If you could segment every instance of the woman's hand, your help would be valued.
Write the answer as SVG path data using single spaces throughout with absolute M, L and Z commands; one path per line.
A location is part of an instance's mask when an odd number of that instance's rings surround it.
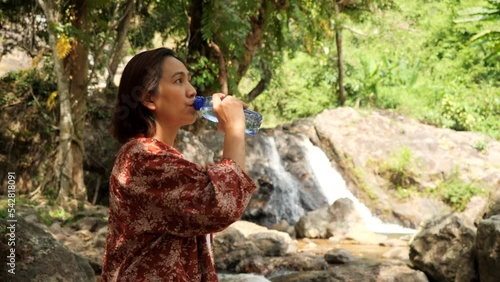
M 228 158 L 233 159 L 245 172 L 245 154 L 246 150 L 245 141 L 245 120 L 244 109 L 249 106 L 238 99 L 231 96 L 220 93 L 212 94 L 212 105 L 215 113 L 219 121 L 218 126 L 218 130 L 225 133 L 223 152 L 223 158 Z
M 215 113 L 219 121 L 218 126 L 218 130 L 226 133 L 231 132 L 244 132 L 245 128 L 245 118 L 243 110 L 249 106 L 240 100 L 232 96 L 220 93 L 212 94 L 212 105 Z

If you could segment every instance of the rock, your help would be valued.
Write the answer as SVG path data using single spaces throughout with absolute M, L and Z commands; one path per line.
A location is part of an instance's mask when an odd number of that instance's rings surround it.
M 410 245 L 410 260 L 415 268 L 424 272 L 432 281 L 476 281 L 476 273 L 474 267 L 474 239 L 477 232 L 468 225 L 464 224 L 462 220 L 455 214 L 451 214 L 434 218 L 424 223 L 420 231 L 415 236 Z
M 252 274 L 218 274 L 219 282 L 269 282 L 271 281 L 267 279 L 263 276 Z
M 405 247 L 409 245 L 407 240 L 397 239 L 389 239 L 380 243 L 381 246 L 397 247 L 401 247 L 405 246 Z
M 332 249 L 327 252 L 324 256 L 325 261 L 326 261 L 331 264 L 344 264 L 356 261 L 357 260 L 348 250 L 342 249 Z
M 479 276 L 481 282 L 496 282 L 500 281 L 500 215 L 494 215 L 480 222 L 477 228 L 477 234 L 475 244 Z
M 464 223 L 469 225 L 471 226 L 475 226 L 475 223 L 482 219 L 483 214 L 488 204 L 488 199 L 484 197 L 480 196 L 473 196 L 467 205 L 464 211 L 459 214 L 460 218 L 464 221 Z
M 321 143 L 316 145 L 324 149 L 331 160 L 335 160 L 345 171 L 345 180 L 354 189 L 354 193 L 372 212 L 376 212 L 379 218 L 386 222 L 397 223 L 414 228 L 424 221 L 440 214 L 440 204 L 428 209 L 409 200 L 402 201 L 395 198 L 387 188 L 395 186 L 383 172 L 383 165 L 389 163 L 402 154 L 403 149 L 411 153 L 412 160 L 406 169 L 406 177 L 410 178 L 413 186 L 418 189 L 434 188 L 447 179 L 458 169 L 464 182 L 482 182 L 481 186 L 488 190 L 500 186 L 500 142 L 484 135 L 472 132 L 459 132 L 423 124 L 413 119 L 399 115 L 393 112 L 383 110 L 365 111 L 345 107 L 332 110 L 325 110 L 314 118 L 313 123 Z M 487 150 L 482 152 L 474 148 L 478 142 L 488 142 Z
M 333 236 L 338 237 L 342 237 L 349 232 L 349 230 L 362 223 L 361 217 L 355 209 L 352 201 L 347 198 L 341 198 L 334 202 L 331 206 L 307 213 L 305 216 L 301 217 L 299 221 L 295 226 L 296 233 L 298 238 L 328 238 Z
M 494 215 L 500 215 L 500 179 L 497 184 L 497 188 L 492 190 L 486 209 L 485 207 L 485 212 L 482 218 L 486 219 Z
M 24 217 L 24 218 L 26 222 L 33 223 L 37 223 L 38 221 L 37 215 L 35 214 L 29 214 Z
M 296 236 L 296 234 L 294 226 L 290 226 L 288 222 L 285 220 L 281 220 L 281 221 L 271 226 L 271 230 L 272 229 L 279 231 L 288 233 L 291 236 L 289 237 L 295 238 Z
M 344 278 L 331 271 L 309 271 L 305 272 L 301 271 L 303 272 L 298 272 L 284 275 L 272 278 L 271 279 L 272 282 L 337 282 L 358 281 L 371 281 L 369 280 L 349 280 L 346 278 Z
M 28 222 L 22 218 L 18 218 L 16 225 L 16 245 L 15 249 L 16 253 L 15 272 L 15 276 L 12 276 L 13 280 L 9 280 L 4 276 L 0 276 L 2 281 L 30 281 L 35 282 L 58 281 L 80 281 L 84 282 L 91 281 L 95 281 L 95 273 L 87 261 L 80 256 L 73 253 L 67 248 L 62 245 L 49 233 L 37 225 L 33 223 Z M 0 240 L 1 244 L 5 244 L 4 240 Z M 1 224 L 7 224 L 3 219 Z M 1 275 L 7 275 L 3 270 Z
M 107 226 L 108 223 L 107 220 L 101 217 L 93 216 L 89 216 L 91 217 L 83 217 L 80 219 L 68 225 L 75 230 L 85 230 L 90 232 L 94 232 L 98 230 L 103 227 Z
M 94 236 L 93 246 L 97 248 L 101 248 L 104 249 L 106 245 L 107 236 L 108 232 L 108 226 L 104 226 L 106 227 L 103 227 L 97 231 L 95 237 Z
M 403 226 L 407 226 L 413 228 L 417 228 L 420 224 L 420 223 L 439 215 L 451 213 L 451 209 L 442 202 L 436 199 L 419 197 L 414 197 L 402 203 L 398 202 L 393 202 L 392 207 L 394 216 Z
M 412 269 L 400 263 L 387 263 L 383 264 L 379 267 L 379 271 L 375 281 L 378 282 L 427 282 L 429 281 L 424 273 L 420 271 Z
M 363 225 L 358 225 L 351 228 L 348 233 L 344 235 L 344 240 L 349 240 L 352 244 L 373 245 L 380 245 L 381 243 L 386 241 L 388 237 L 385 235 L 375 233 L 369 230 Z
M 349 282 L 353 281 L 374 282 L 428 282 L 428 280 L 423 272 L 411 269 L 402 263 L 386 263 L 376 266 L 370 266 L 353 263 L 354 264 L 340 265 L 333 265 L 330 270 L 318 271 L 303 271 L 277 276 L 270 279 L 273 282 Z
M 58 234 L 63 233 L 61 226 L 59 222 L 56 222 L 50 225 L 49 229 L 52 234 Z
M 234 271 L 238 263 L 245 259 L 270 256 L 283 256 L 289 253 L 296 252 L 296 242 L 294 243 L 289 235 L 286 233 L 268 229 L 249 222 L 241 221 L 237 221 L 223 231 L 214 235 L 214 250 L 215 264 L 217 269 L 225 271 Z
M 254 256 L 245 258 L 238 262 L 234 270 L 236 273 L 255 273 L 266 276 L 266 277 L 275 275 L 276 273 L 280 273 L 298 271 L 305 271 L 324 270 L 328 268 L 328 265 L 323 258 L 317 256 L 301 254 L 290 254 L 290 255 L 279 257 L 274 257 Z
M 405 260 L 403 261 L 409 260 L 409 251 L 407 247 L 394 247 L 387 251 L 381 256 L 384 258 L 392 259 Z

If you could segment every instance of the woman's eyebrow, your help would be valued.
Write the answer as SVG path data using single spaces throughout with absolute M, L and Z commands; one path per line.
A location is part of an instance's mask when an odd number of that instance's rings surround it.
M 172 76 L 172 78 L 179 74 L 183 76 L 190 76 L 189 72 L 186 72 L 188 73 L 181 71 L 177 71 L 179 72 L 175 72 Z

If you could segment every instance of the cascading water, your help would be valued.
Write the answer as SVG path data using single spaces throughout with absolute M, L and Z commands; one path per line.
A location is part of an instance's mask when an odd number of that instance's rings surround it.
M 275 190 L 270 199 L 268 204 L 272 210 L 275 210 L 276 218 L 275 217 L 276 223 L 282 219 L 287 219 L 291 224 L 295 224 L 301 216 L 305 215 L 305 210 L 301 205 L 301 201 L 299 192 L 297 187 L 301 186 L 296 179 L 284 168 L 274 139 L 272 136 L 268 136 L 265 143 L 269 161 L 269 174 L 275 184 Z M 276 195 L 284 195 L 288 195 L 285 197 L 280 197 Z
M 315 177 L 319 184 L 321 190 L 327 199 L 330 205 L 338 199 L 341 198 L 347 198 L 353 201 L 356 209 L 361 215 L 365 224 L 369 230 L 378 233 L 398 233 L 403 234 L 414 233 L 416 230 L 407 228 L 394 224 L 384 223 L 378 218 L 373 216 L 368 208 L 363 204 L 348 190 L 345 182 L 341 175 L 332 167 L 330 161 L 322 150 L 310 142 L 308 138 L 304 137 L 298 142 L 303 148 L 306 154 L 306 157 L 310 165 Z

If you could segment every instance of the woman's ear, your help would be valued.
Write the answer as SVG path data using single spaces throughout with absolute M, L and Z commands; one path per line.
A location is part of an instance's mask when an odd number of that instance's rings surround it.
M 155 95 L 148 93 L 150 92 L 144 92 L 142 95 L 141 103 L 148 109 L 152 111 L 153 111 L 156 109 L 156 105 L 154 104 L 153 97 Z

